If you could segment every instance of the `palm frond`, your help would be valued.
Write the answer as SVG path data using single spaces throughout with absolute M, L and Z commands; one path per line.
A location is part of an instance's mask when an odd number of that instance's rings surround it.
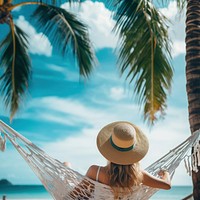
M 85 77 L 88 77 L 96 63 L 95 56 L 89 37 L 88 31 L 87 30 L 87 26 L 80 21 L 77 17 L 64 9 L 53 6 L 45 5 L 40 5 L 35 11 L 33 15 L 34 19 L 35 19 L 40 30 L 50 38 L 53 45 L 57 46 L 59 51 L 65 56 L 68 52 L 71 46 L 73 54 L 76 58 L 78 63 L 80 74 Z
M 171 59 L 170 51 L 170 47 L 165 23 L 165 19 L 154 7 L 150 2 L 141 0 L 125 1 L 127 0 L 118 0 L 116 16 L 114 16 L 117 20 L 115 29 L 120 35 L 119 59 L 118 63 L 122 74 L 126 74 L 126 79 L 128 79 L 130 84 L 134 82 L 134 91 L 137 95 L 139 104 L 144 106 L 144 119 L 152 123 L 160 116 L 164 116 L 164 111 L 166 107 L 167 93 L 170 89 L 172 80 L 173 70 L 169 60 Z
M 146 0 L 146 2 L 150 2 L 160 7 L 160 6 L 164 7 L 162 6 L 167 6 L 170 2 L 172 0 L 150 0 L 152 1 Z M 107 0 L 110 5 L 115 8 L 115 9 L 119 7 L 119 5 L 125 0 Z M 182 11 L 185 6 L 186 6 L 187 0 L 175 0 L 180 11 Z M 139 2 L 140 0 L 136 1 L 134 2 Z
M 0 44 L 1 51 L 0 60 L 0 66 L 3 70 L 3 74 L 0 78 L 0 90 L 4 101 L 6 106 L 10 108 L 10 118 L 11 120 L 18 109 L 20 104 L 24 97 L 26 89 L 27 89 L 31 71 L 31 65 L 29 57 L 27 51 L 27 46 L 28 44 L 26 35 L 20 28 L 13 24 L 11 19 L 10 26 L 11 27 L 10 31 L 3 41 Z

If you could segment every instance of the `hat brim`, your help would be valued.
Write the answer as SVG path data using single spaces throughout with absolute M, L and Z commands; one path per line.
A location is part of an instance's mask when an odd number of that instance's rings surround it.
M 101 154 L 109 161 L 118 164 L 125 165 L 129 165 L 135 163 L 139 161 L 145 156 L 148 151 L 149 147 L 149 143 L 147 138 L 144 134 L 138 127 L 133 124 L 129 122 L 123 121 L 118 121 L 107 125 L 101 129 L 97 137 L 97 146 Z M 110 138 L 114 130 L 114 127 L 119 123 L 126 123 L 130 125 L 135 129 L 136 133 L 137 143 L 135 144 L 133 149 L 128 151 L 120 151 L 116 149 L 112 146 L 110 142 Z

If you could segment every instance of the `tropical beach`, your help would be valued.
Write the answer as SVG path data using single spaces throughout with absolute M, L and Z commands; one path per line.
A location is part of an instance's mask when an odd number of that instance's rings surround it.
M 8 200 L 12 199 L 35 200 L 35 199 L 42 200 L 51 200 L 53 199 L 46 191 L 43 186 L 37 185 L 38 186 L 24 185 L 20 186 L 15 186 L 15 188 L 11 189 L 8 188 L 4 190 L 5 193 L 7 193 L 7 198 Z M 175 200 L 179 199 L 180 200 L 187 196 L 187 194 L 191 193 L 192 191 L 192 187 L 190 186 L 175 186 L 169 191 L 160 191 L 151 198 L 151 200 Z M 4 195 L 3 191 L 1 191 L 0 189 L 0 196 Z
M 0 101 L 0 119 L 40 148 L 47 154 L 63 163 L 67 162 L 71 163 L 71 168 L 84 176 L 89 166 L 97 164 L 102 166 L 106 165 L 106 160 L 101 157 L 96 146 L 96 137 L 101 127 L 111 122 L 118 121 L 129 121 L 140 127 L 148 138 L 150 144 L 148 153 L 140 163 L 144 169 L 169 152 L 191 135 L 191 132 L 198 130 L 198 125 L 192 126 L 188 118 L 189 113 L 194 113 L 193 107 L 188 111 L 188 99 L 186 87 L 185 57 L 186 53 L 185 46 L 185 5 L 181 17 L 177 21 L 179 8 L 174 0 L 162 5 L 155 3 L 155 7 L 164 15 L 170 19 L 171 23 L 167 24 L 169 36 L 172 41 L 171 48 L 167 45 L 163 48 L 163 52 L 154 57 L 150 50 L 146 50 L 147 55 L 142 57 L 145 50 L 135 52 L 133 56 L 134 66 L 130 68 L 132 61 L 128 59 L 124 49 L 129 48 L 129 52 L 136 51 L 140 46 L 130 49 L 129 42 L 124 39 L 124 46 L 120 46 L 120 33 L 113 30 L 119 19 L 112 13 L 113 7 L 106 1 L 83 1 L 80 5 L 76 3 L 70 6 L 69 2 L 63 2 L 56 8 L 39 5 L 30 5 L 18 6 L 21 2 L 13 2 L 3 1 L 10 10 L 12 15 L 1 15 L 0 19 L 1 33 L 0 37 L 1 43 L 1 55 L 0 82 L 2 90 Z M 7 138 L 5 150 L 0 153 L 0 179 L 8 179 L 13 185 L 4 188 L 0 187 L 0 199 L 5 195 L 7 200 L 12 199 L 53 199 L 41 184 L 41 182 Z M 166 191 L 161 190 L 149 199 L 153 200 L 173 200 L 182 199 L 192 193 L 192 179 L 183 160 L 177 168 L 173 177 L 171 190 Z M 64 31 L 58 30 L 48 20 L 55 14 L 53 9 L 61 13 L 70 23 L 73 34 L 58 20 Z M 12 46 L 8 41 L 12 34 L 8 29 L 9 22 L 17 31 L 15 40 L 23 46 L 15 46 L 20 54 L 8 55 Z M 138 29 L 134 29 L 134 34 L 138 36 L 136 41 L 146 41 L 146 47 L 152 47 L 149 38 L 145 35 L 140 37 Z M 62 33 L 68 33 L 69 43 Z M 139 67 L 146 66 L 146 71 L 140 71 Z M 165 36 L 156 40 L 166 42 Z M 152 87 L 152 82 L 156 85 L 162 87 Z M 159 35 L 162 33 L 157 31 L 154 35 Z M 77 45 L 73 45 L 73 41 L 78 41 Z M 138 23 L 143 24 L 143 17 Z M 155 66 L 150 62 L 155 59 Z M 50 14 L 43 17 L 44 12 Z M 18 62 L 12 62 L 15 57 Z M 68 16 L 68 12 L 75 14 Z M 172 58 L 168 60 L 170 53 Z M 85 55 L 84 59 L 79 55 Z M 12 68 L 12 74 L 8 69 Z M 133 68 L 137 66 L 138 71 Z M 2 131 L 1 136 L 5 137 Z M 79 38 L 79 33 L 83 38 Z M 143 31 L 147 31 L 146 27 Z

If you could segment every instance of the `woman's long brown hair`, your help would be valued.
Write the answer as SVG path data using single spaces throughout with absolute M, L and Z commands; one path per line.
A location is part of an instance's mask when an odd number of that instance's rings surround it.
M 116 199 L 118 198 L 120 193 L 126 194 L 132 191 L 132 187 L 135 186 L 139 185 L 142 181 L 142 173 L 140 169 L 139 163 L 135 163 L 131 165 L 119 165 L 114 163 L 110 163 L 109 172 L 108 170 L 110 181 L 110 185 L 113 190 L 115 198 Z

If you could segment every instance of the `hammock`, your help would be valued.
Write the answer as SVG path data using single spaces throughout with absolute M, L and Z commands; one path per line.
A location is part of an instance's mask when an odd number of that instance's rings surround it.
M 0 149 L 1 151 L 5 151 L 6 145 L 6 138 L 4 134 L 4 137 L 0 135 Z
M 67 167 L 61 162 L 51 157 L 39 148 L 26 138 L 14 130 L 6 124 L 0 120 L 0 131 L 13 145 L 29 165 L 38 177 L 46 189 L 52 196 L 55 200 L 88 200 L 92 199 L 101 200 L 109 200 L 114 199 L 112 191 L 110 187 L 101 183 L 94 181 Z M 182 143 L 151 165 L 145 169 L 147 171 L 156 177 L 160 169 L 165 169 L 169 171 L 171 178 L 173 177 L 175 170 L 178 166 L 182 160 L 185 160 L 185 164 L 188 174 L 192 170 L 197 171 L 200 164 L 200 147 L 199 143 L 200 137 L 200 131 L 198 130 L 192 135 Z M 120 199 L 123 200 L 146 200 L 150 198 L 158 189 L 145 186 L 141 184 L 141 186 L 134 187 L 132 192 L 127 195 L 122 194 Z M 194 150 L 192 155 L 190 155 L 192 146 Z

